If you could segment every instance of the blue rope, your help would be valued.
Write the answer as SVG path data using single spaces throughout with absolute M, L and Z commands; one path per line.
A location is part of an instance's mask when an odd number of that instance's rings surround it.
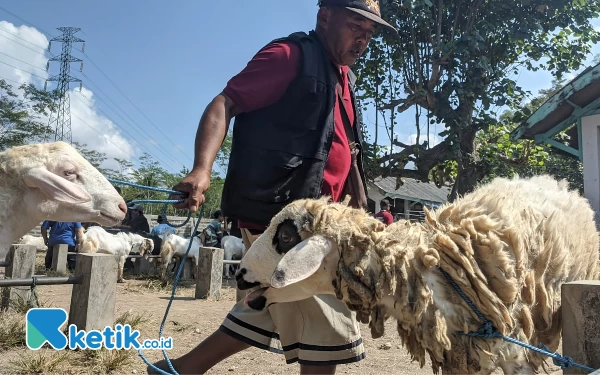
M 172 204 L 184 202 L 185 199 L 174 200 L 170 199 L 163 200 L 159 199 L 139 199 L 130 201 L 129 203 L 163 203 L 164 205 L 161 213 L 165 219 L 165 223 L 170 226 L 176 228 L 182 227 L 186 225 L 189 221 L 191 217 L 192 212 L 188 210 L 188 215 L 186 219 L 183 223 L 179 224 L 173 224 L 168 221 L 166 213 L 167 207 L 168 204 Z M 173 190 L 154 187 L 147 186 L 130 182 L 117 180 L 109 178 L 107 178 L 108 181 L 115 184 L 119 184 L 133 187 L 157 192 L 169 193 L 169 199 L 173 195 L 181 195 L 187 197 L 188 193 L 181 192 Z M 202 207 L 202 214 L 199 216 L 202 217 L 204 207 Z
M 175 277 L 171 294 L 159 331 L 159 339 L 162 339 L 164 327 L 168 314 L 174 298 L 181 274 L 186 261 L 181 261 Z M 120 181 L 112 179 L 108 179 L 109 182 L 113 183 L 126 185 L 142 189 L 168 193 L 170 198 L 172 194 L 187 195 L 187 193 L 141 185 L 124 181 Z M 142 353 L 142 349 L 140 347 L 138 354 L 146 364 L 162 374 L 167 375 L 179 375 L 177 371 L 174 368 L 169 358 L 165 349 L 162 350 L 163 355 L 169 367 L 172 372 L 167 372 L 157 367 L 148 361 Z M 203 215 L 205 206 L 202 203 L 195 226 L 189 241 L 188 247 L 184 255 L 181 259 L 185 260 L 192 246 L 194 235 L 197 231 L 200 222 Z M 167 205 L 171 203 L 179 203 L 184 201 L 183 199 L 179 200 L 173 200 L 169 199 L 165 200 L 147 200 L 141 199 L 139 200 L 135 200 L 129 203 L 147 202 L 145 203 L 164 203 L 162 211 L 166 221 L 166 213 Z M 176 227 L 180 227 L 186 224 L 191 217 L 192 213 L 189 210 L 187 219 L 181 225 L 176 225 L 170 224 L 167 220 L 167 224 Z
M 469 298 L 454 281 L 450 275 L 440 267 L 438 265 L 438 268 L 445 277 L 446 279 L 467 304 L 483 322 L 482 326 L 479 330 L 469 332 L 465 334 L 462 332 L 457 332 L 457 334 L 472 337 L 481 337 L 485 339 L 500 338 L 504 340 L 521 346 L 546 356 L 553 358 L 553 363 L 563 369 L 574 367 L 578 367 L 591 373 L 597 370 L 577 363 L 570 356 L 561 356 L 558 352 L 554 353 L 550 352 L 548 347 L 543 344 L 540 345 L 540 348 L 522 342 L 513 338 L 502 335 L 500 331 L 492 325 L 494 324 L 486 318 Z

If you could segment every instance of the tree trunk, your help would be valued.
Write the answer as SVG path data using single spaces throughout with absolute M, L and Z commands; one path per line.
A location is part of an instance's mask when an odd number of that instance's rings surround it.
M 460 104 L 456 110 L 455 115 L 455 126 L 458 132 L 459 150 L 459 155 L 457 155 L 457 177 L 448 200 L 451 202 L 457 198 L 471 192 L 484 175 L 486 171 L 481 164 L 477 162 L 475 152 L 475 139 L 478 128 L 473 122 L 473 114 L 475 103 L 472 97 L 460 97 Z

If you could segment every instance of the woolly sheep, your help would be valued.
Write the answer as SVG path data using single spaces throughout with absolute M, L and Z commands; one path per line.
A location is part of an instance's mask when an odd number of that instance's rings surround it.
M 132 252 L 137 252 L 148 260 L 148 255 L 152 253 L 154 246 L 153 240 L 142 237 L 141 235 L 129 232 L 119 232 L 115 234 L 110 233 L 100 226 L 92 226 L 85 232 L 83 242 L 79 251 L 81 253 L 99 253 L 114 254 L 119 257 L 118 280 L 119 284 L 124 282 L 123 273 L 124 264 L 128 255 Z
M 37 225 L 45 220 L 70 222 L 74 221 L 85 222 L 94 222 L 101 225 L 112 226 L 119 224 L 125 216 L 127 207 L 123 199 L 101 173 L 87 161 L 71 146 L 63 141 L 52 143 L 36 144 L 14 147 L 0 152 L 0 224 L 0 259 L 4 259 L 11 245 Z
M 432 212 L 426 210 L 426 219 L 424 223 L 397 222 L 387 227 L 364 212 L 339 203 L 329 204 L 326 199 L 297 201 L 290 204 L 272 219 L 269 227 L 245 254 L 236 277 L 240 289 L 263 286 L 247 296 L 244 302 L 258 311 L 274 303 L 300 300 L 317 294 L 334 294 L 356 312 L 358 320 L 369 324 L 374 339 L 383 335 L 384 321 L 391 316 L 397 320 L 399 334 L 411 357 L 423 367 L 428 353 L 435 373 L 491 373 L 499 366 L 506 374 L 534 373 L 547 357 L 500 339 L 473 338 L 456 333 L 478 330 L 483 324 L 439 271 L 438 266 L 449 274 L 462 290 L 502 334 L 536 346 L 543 343 L 552 351 L 557 350 L 561 335 L 561 285 L 567 281 L 599 279 L 599 240 L 592 210 L 587 200 L 574 191 L 568 191 L 567 181 L 558 182 L 548 176 L 538 176 L 527 179 L 517 178 L 511 179 L 498 178 L 467 195 Z
M 166 282 L 166 271 L 174 256 L 181 259 L 187 250 L 188 248 L 190 239 L 179 236 L 171 232 L 166 232 L 162 237 L 162 243 L 160 251 L 161 261 L 161 281 Z M 194 236 L 192 245 L 187 257 L 194 260 L 193 277 L 197 280 L 197 271 L 199 260 L 199 249 L 201 245 L 199 237 Z
M 29 245 L 33 245 L 36 247 L 36 251 L 40 252 L 47 251 L 47 246 L 44 242 L 44 241 L 43 237 L 38 237 L 27 234 L 26 234 L 17 241 L 18 244 Z
M 225 236 L 221 239 L 221 246 L 224 250 L 224 260 L 241 260 L 244 254 L 245 248 L 242 238 L 229 235 Z M 223 275 L 225 279 L 229 279 L 230 275 L 229 270 L 232 265 L 228 264 L 224 264 L 223 268 Z

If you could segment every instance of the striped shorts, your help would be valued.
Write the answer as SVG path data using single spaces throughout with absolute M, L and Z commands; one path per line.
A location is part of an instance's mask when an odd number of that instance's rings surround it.
M 333 365 L 357 362 L 365 358 L 365 353 L 360 331 L 355 312 L 349 310 L 345 304 L 332 295 L 319 295 L 302 301 L 274 304 L 262 311 L 256 311 L 244 305 L 242 300 L 235 304 L 220 327 L 221 331 L 252 346 L 284 355 L 288 364 L 296 362 L 305 365 Z M 240 228 L 247 249 L 256 237 L 245 229 Z

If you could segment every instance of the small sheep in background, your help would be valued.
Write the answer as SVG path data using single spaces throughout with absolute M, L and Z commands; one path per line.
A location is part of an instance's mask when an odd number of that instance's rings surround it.
M 223 237 L 221 241 L 221 246 L 224 250 L 224 260 L 241 260 L 243 256 L 245 250 L 245 246 L 242 239 L 234 236 L 229 235 Z M 230 274 L 229 272 L 231 268 L 237 269 L 236 265 L 228 264 L 224 264 L 223 269 L 223 276 L 226 280 L 230 278 Z
M 0 153 L 0 238 L 0 260 L 4 259 L 11 245 L 41 222 L 47 220 L 69 222 L 93 222 L 107 226 L 117 225 L 124 219 L 127 208 L 123 199 L 103 175 L 87 161 L 71 146 L 63 141 L 54 143 L 34 144 L 10 148 Z
M 124 283 L 123 272 L 124 265 L 128 255 L 132 252 L 139 252 L 140 255 L 147 259 L 152 252 L 154 247 L 154 243 L 152 239 L 148 239 L 134 233 L 126 232 L 119 232 L 115 234 L 109 233 L 100 226 L 92 226 L 85 232 L 83 242 L 79 251 L 81 253 L 100 253 L 113 254 L 119 256 L 119 265 L 117 278 L 117 282 Z
M 527 179 L 511 179 L 497 178 L 467 195 L 426 214 L 426 221 L 418 224 L 402 220 L 387 227 L 364 211 L 353 209 L 343 204 L 329 204 L 326 199 L 295 201 L 273 218 L 269 227 L 244 255 L 238 273 L 238 288 L 244 290 L 258 284 L 263 287 L 246 296 L 245 304 L 260 311 L 271 303 L 295 301 L 319 294 L 334 294 L 356 312 L 358 320 L 369 324 L 373 338 L 383 336 L 385 319 L 392 317 L 397 320 L 399 335 L 412 358 L 424 366 L 426 355 L 430 356 L 434 373 L 457 374 L 491 373 L 499 367 L 507 374 L 536 372 L 547 357 L 500 339 L 487 339 L 456 334 L 478 330 L 483 323 L 445 278 L 438 267 L 444 270 L 502 334 L 536 346 L 543 343 L 553 352 L 557 350 L 561 336 L 561 284 L 577 280 L 595 280 L 599 278 L 599 238 L 589 202 L 576 191 L 569 191 L 567 181 L 558 182 L 548 176 L 538 176 Z
M 162 237 L 162 245 L 160 250 L 161 262 L 161 281 L 166 283 L 166 274 L 167 268 L 171 262 L 173 257 L 177 257 L 183 262 L 186 260 L 182 259 L 188 248 L 190 239 L 179 236 L 171 232 L 166 232 Z M 191 248 L 188 254 L 188 257 L 194 260 L 193 275 L 194 279 L 197 279 L 197 272 L 199 260 L 199 249 L 201 245 L 199 237 L 194 236 Z
M 36 251 L 39 252 L 43 252 L 47 251 L 48 247 L 45 243 L 43 237 L 38 237 L 27 234 L 26 234 L 17 241 L 18 244 L 29 245 L 33 245 L 36 247 Z

